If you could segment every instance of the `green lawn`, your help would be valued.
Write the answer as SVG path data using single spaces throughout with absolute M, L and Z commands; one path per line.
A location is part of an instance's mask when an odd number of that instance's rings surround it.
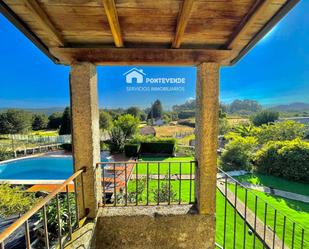
M 292 246 L 292 240 L 293 222 L 297 223 L 296 224 L 295 229 L 294 248 L 301 248 L 301 233 L 303 227 L 308 233 L 309 229 L 309 205 L 305 203 L 277 197 L 263 193 L 263 192 L 249 190 L 251 191 L 248 191 L 247 204 L 249 208 L 253 211 L 255 207 L 255 195 L 259 196 L 257 207 L 257 215 L 263 222 L 265 217 L 265 202 L 267 202 L 267 209 L 266 224 L 274 230 L 274 219 L 275 209 L 277 210 L 276 227 L 276 233 L 279 238 L 283 239 L 283 230 L 284 216 L 286 216 L 286 225 L 285 240 L 290 249 Z M 238 198 L 244 202 L 245 200 L 245 191 L 242 187 L 237 187 Z M 309 246 L 309 237 L 305 233 L 305 240 L 304 248 L 309 248 L 305 246 L 305 245 Z M 235 185 L 229 185 L 230 189 L 235 192 Z
M 195 161 L 193 157 L 142 157 L 137 165 L 138 166 L 134 168 L 134 172 L 135 174 L 137 169 L 138 170 L 138 174 L 147 174 L 147 165 L 146 161 L 151 162 L 160 162 L 160 164 L 156 163 L 149 163 L 149 174 L 160 174 L 167 175 L 169 170 L 169 164 L 170 166 L 170 170 L 171 170 L 170 174 L 179 174 L 180 172 L 180 167 L 181 169 L 181 173 L 184 174 L 190 174 L 190 167 L 192 167 L 192 175 L 195 171 L 194 162 L 190 163 L 191 161 Z M 178 162 L 182 162 L 181 164 Z
M 224 210 L 225 200 L 222 194 L 217 190 L 217 200 L 216 207 L 217 205 L 216 236 L 216 241 L 221 245 L 223 245 L 224 221 Z M 233 231 L 234 225 L 234 210 L 232 206 L 227 203 L 226 228 L 226 249 L 233 248 L 234 235 Z M 235 248 L 243 248 L 244 238 L 244 222 L 242 218 L 236 213 L 236 239 Z M 190 180 L 181 180 L 181 203 L 189 203 L 190 199 Z M 155 197 L 156 193 L 153 191 L 158 188 L 158 180 L 149 180 L 148 198 L 150 205 L 156 205 Z M 179 200 L 179 189 L 180 181 L 171 181 L 171 187 L 172 191 L 176 194 L 174 201 L 176 204 Z M 246 241 L 245 239 L 246 248 L 253 248 L 253 240 L 254 236 L 248 233 L 248 228 L 246 225 Z M 147 201 L 147 187 L 145 186 L 144 190 L 139 198 L 138 205 L 145 205 Z M 129 182 L 128 188 L 128 192 L 135 192 L 136 188 L 136 181 L 134 180 Z M 191 201 L 195 200 L 194 199 L 194 185 L 192 180 L 191 191 Z M 262 244 L 256 236 L 256 248 L 258 249 L 262 248 Z M 160 184 L 164 183 L 168 184 L 168 181 L 162 180 L 161 179 Z M 144 184 L 140 179 L 137 184 Z
M 241 181 L 244 182 L 249 182 L 255 184 L 274 188 L 295 193 L 304 195 L 309 196 L 309 184 L 295 182 L 274 176 L 259 174 L 260 173 L 256 173 L 254 174 L 249 174 L 237 177 L 236 178 Z
M 309 230 L 309 205 L 301 202 L 276 197 L 256 191 L 248 191 L 248 200 L 247 205 L 254 212 L 255 200 L 255 193 L 259 198 L 257 207 L 257 215 L 263 222 L 265 213 L 265 204 L 264 199 L 268 204 L 268 210 L 266 218 L 266 223 L 270 228 L 274 229 L 274 210 L 277 209 L 276 228 L 276 233 L 279 238 L 283 239 L 283 232 L 284 214 L 286 217 L 285 242 L 292 249 L 292 241 L 293 221 L 297 224 L 295 227 L 294 248 L 301 248 L 301 242 L 302 228 L 306 230 L 305 237 L 305 243 L 303 248 L 309 248 L 309 236 L 306 234 Z M 245 181 L 266 186 L 270 186 L 276 188 L 309 196 L 309 189 L 307 184 L 293 182 L 276 177 L 256 174 L 237 177 L 241 181 Z M 160 161 L 160 174 L 168 174 L 169 162 L 171 162 L 171 174 L 179 174 L 179 164 L 174 162 L 182 161 L 182 174 L 190 174 L 190 162 L 195 159 L 188 157 L 178 157 L 160 158 L 144 157 L 139 161 L 138 168 L 138 174 L 147 174 L 147 165 L 145 161 Z M 217 191 L 217 201 L 216 205 L 217 209 L 216 219 L 216 241 L 223 246 L 224 216 L 224 209 L 225 199 L 221 193 Z M 189 203 L 190 197 L 190 180 L 182 180 L 180 185 L 180 181 L 175 180 L 171 182 L 171 188 L 176 194 L 174 202 L 179 202 L 179 185 L 181 189 L 181 203 Z M 226 229 L 226 248 L 233 248 L 234 234 L 234 208 L 229 204 L 227 204 Z M 236 213 L 236 243 L 235 248 L 243 248 L 244 232 L 244 220 Z M 156 204 L 154 190 L 158 188 L 158 180 L 150 180 L 148 189 L 149 203 Z M 248 228 L 246 225 L 246 248 L 253 248 L 253 235 L 248 234 Z M 147 196 L 147 189 L 146 185 L 139 199 L 139 205 L 146 204 Z M 154 163 L 149 163 L 149 174 L 158 174 L 158 165 Z M 245 198 L 245 190 L 238 187 L 238 198 L 244 202 Z M 135 192 L 136 186 L 136 181 L 130 181 L 128 188 L 128 192 Z M 191 201 L 194 201 L 194 184 L 192 180 L 191 191 Z M 262 245 L 258 238 L 256 238 L 256 248 L 262 248 Z M 234 185 L 229 185 L 229 188 L 234 192 Z M 165 183 L 169 182 L 165 180 L 160 180 L 160 184 Z M 194 165 L 192 162 L 192 173 L 194 173 Z M 136 167 L 133 172 L 136 173 Z

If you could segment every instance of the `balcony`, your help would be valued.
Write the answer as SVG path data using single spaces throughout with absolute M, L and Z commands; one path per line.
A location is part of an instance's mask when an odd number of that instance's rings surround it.
M 96 219 L 86 219 L 80 217 L 81 210 L 77 203 L 76 185 L 83 180 L 84 171 L 80 170 L 74 174 L 61 185 L 15 222 L 0 235 L 1 249 L 14 248 L 17 242 L 14 238 L 16 232 L 24 232 L 25 239 L 17 241 L 20 248 L 75 248 L 91 246 L 95 248 L 143 248 L 146 244 L 154 248 L 210 248 L 213 243 L 219 248 L 307 248 L 309 244 L 305 237 L 307 231 L 246 187 L 226 173 L 219 169 L 217 175 L 217 189 L 216 232 L 213 225 L 214 217 L 210 215 L 199 215 L 194 197 L 195 185 L 194 175 L 197 165 L 195 161 L 189 162 L 144 162 L 131 161 L 127 162 L 118 162 L 98 163 L 97 167 L 102 173 L 102 198 Z M 57 212 L 55 216 L 54 225 L 46 210 L 55 205 Z M 215 233 L 216 241 L 211 241 L 208 233 Z M 68 187 L 74 183 L 73 192 Z
M 0 0 L 0 11 L 44 53 L 56 64 L 70 65 L 70 98 L 72 121 L 72 136 L 74 167 L 75 173 L 60 186 L 14 223 L 0 235 L 1 249 L 14 247 L 11 242 L 17 231 L 25 234 L 24 248 L 34 248 L 37 239 L 34 235 L 40 234 L 39 248 L 102 248 L 215 248 L 305 248 L 305 231 L 292 224 L 292 234 L 287 234 L 288 218 L 283 218 L 283 231 L 278 224 L 268 224 L 260 217 L 269 215 L 270 205 L 264 204 L 265 211 L 260 211 L 262 200 L 255 196 L 257 209 L 247 208 L 250 203 L 239 198 L 243 190 L 248 199 L 251 192 L 222 172 L 219 178 L 217 172 L 217 149 L 219 94 L 219 73 L 221 65 L 234 65 L 299 1 L 295 0 L 279 1 L 230 1 L 214 3 L 210 1 L 116 1 L 111 0 L 95 1 L 18 1 Z M 197 67 L 196 94 L 196 132 L 195 161 L 188 167 L 181 163 L 170 167 L 150 162 L 142 167 L 137 163 L 112 164 L 100 163 L 98 94 L 96 65 L 188 65 Z M 56 214 L 51 218 L 45 213 L 52 204 L 56 209 Z M 74 180 L 74 194 L 68 190 Z M 139 189 L 144 184 L 143 192 Z M 34 230 L 34 223 L 38 229 Z

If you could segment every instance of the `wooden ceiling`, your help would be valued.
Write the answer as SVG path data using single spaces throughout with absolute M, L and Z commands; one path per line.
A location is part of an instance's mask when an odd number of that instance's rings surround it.
M 26 35 L 44 52 L 57 63 L 69 64 L 79 61 L 90 61 L 100 65 L 109 64 L 175 64 L 194 65 L 204 61 L 212 61 L 227 65 L 232 64 L 237 61 L 260 39 L 296 4 L 299 0 L 0 0 L 0 11 Z

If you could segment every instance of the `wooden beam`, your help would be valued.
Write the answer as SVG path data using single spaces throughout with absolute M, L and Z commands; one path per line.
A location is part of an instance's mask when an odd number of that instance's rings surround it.
M 107 16 L 111 31 L 113 36 L 114 42 L 116 47 L 122 47 L 124 46 L 122 37 L 121 32 L 118 16 L 116 8 L 115 1 L 113 0 L 103 0 L 104 9 Z
M 227 43 L 226 48 L 231 49 L 233 49 L 242 37 L 248 30 L 257 20 L 260 16 L 264 14 L 267 8 L 272 1 L 270 0 L 259 0 L 254 2 L 250 9 L 245 16 L 241 21 L 231 36 L 231 37 Z
M 174 40 L 172 44 L 172 48 L 178 48 L 180 47 L 188 21 L 189 20 L 193 4 L 194 1 L 192 0 L 184 0 L 183 3 L 182 7 L 179 13 L 177 24 L 176 32 Z
M 31 13 L 35 22 L 36 22 L 41 26 L 42 30 L 46 32 L 49 36 L 51 40 L 53 40 L 60 46 L 64 46 L 65 44 L 61 34 L 59 32 L 54 26 L 50 19 L 43 9 L 40 6 L 36 0 L 21 0 Z
M 99 65 L 197 65 L 203 62 L 215 62 L 222 65 L 227 65 L 228 62 L 232 55 L 230 50 L 218 50 L 196 49 L 160 49 L 138 48 L 51 48 L 50 51 L 55 57 L 59 59 L 62 64 L 70 65 L 79 62 L 90 62 Z

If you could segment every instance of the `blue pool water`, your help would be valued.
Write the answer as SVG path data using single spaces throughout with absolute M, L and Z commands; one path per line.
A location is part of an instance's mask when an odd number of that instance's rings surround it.
M 72 175 L 73 171 L 73 162 L 72 157 L 39 157 L 35 158 L 23 159 L 3 164 L 0 164 L 0 180 L 58 180 L 62 180 L 66 179 Z M 108 161 L 106 157 L 102 156 L 102 161 Z

